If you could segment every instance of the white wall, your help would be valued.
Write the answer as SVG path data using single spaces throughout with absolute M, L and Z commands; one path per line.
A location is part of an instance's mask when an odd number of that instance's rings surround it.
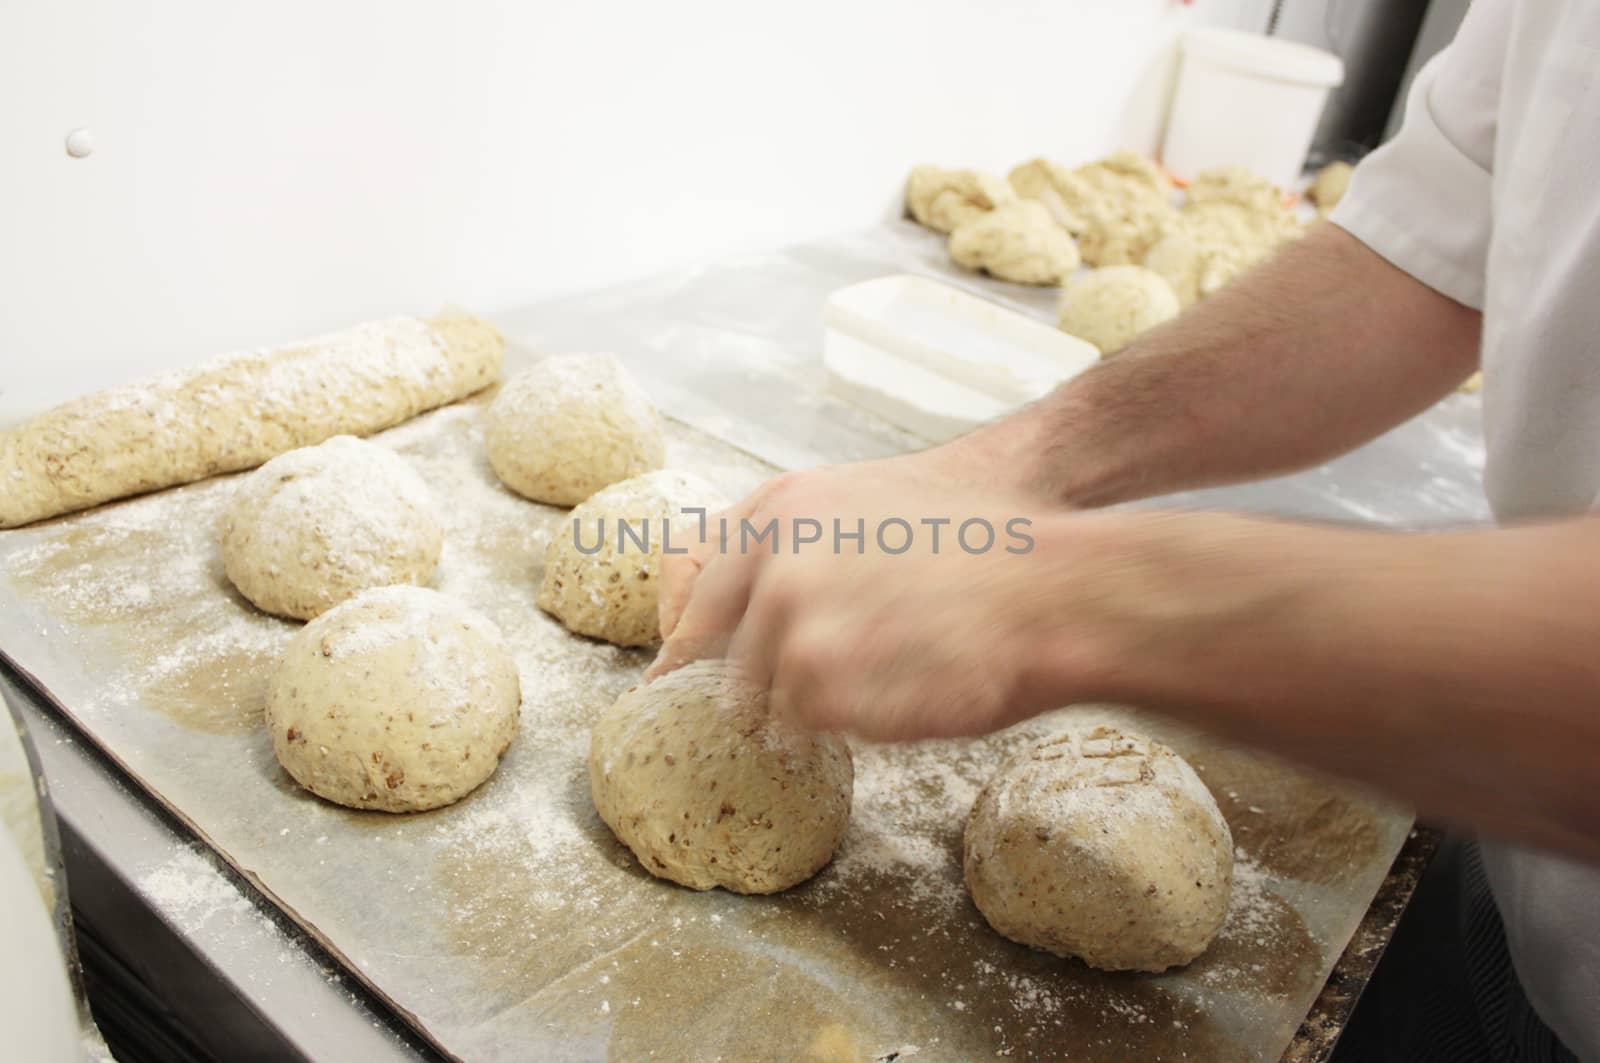
M 487 312 L 554 292 L 603 284 L 681 263 L 865 225 L 892 207 L 905 169 L 920 160 L 1003 167 L 1038 152 L 1079 159 L 1118 145 L 1153 147 L 1163 100 L 1161 61 L 1181 24 L 1242 19 L 1254 0 L 1213 0 L 1188 7 L 1171 0 L 614 0 L 610 3 L 463 0 L 453 3 L 292 0 L 244 4 L 191 0 L 8 0 L 0 9 L 0 424 L 66 396 L 237 347 L 277 342 L 378 315 L 430 311 L 449 301 Z M 94 131 L 94 154 L 70 159 L 63 138 L 80 125 Z

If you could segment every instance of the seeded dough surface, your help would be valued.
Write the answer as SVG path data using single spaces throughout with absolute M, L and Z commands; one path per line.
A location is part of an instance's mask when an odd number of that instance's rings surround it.
M 311 621 L 290 641 L 269 682 L 265 718 L 278 761 L 299 784 L 327 800 L 354 808 L 399 812 L 419 811 L 451 804 L 491 777 L 517 730 L 521 699 L 518 668 L 495 625 L 454 599 L 429 589 L 395 586 L 366 592 Z
M 726 662 L 701 660 L 626 693 L 603 714 L 593 729 L 589 762 L 592 799 L 602 819 L 651 873 L 699 891 L 719 887 L 742 893 L 773 893 L 808 880 L 830 861 L 848 826 L 854 773 L 849 749 L 841 738 L 805 731 L 772 719 L 764 691 L 749 684 Z
M 698 526 L 698 517 L 682 513 L 688 506 L 706 510 L 706 517 L 729 504 L 717 489 L 697 476 L 670 469 L 642 475 L 602 490 L 574 510 L 557 531 L 546 550 L 544 574 L 536 601 L 538 606 L 576 633 L 625 646 L 645 646 L 660 640 L 658 613 L 660 567 L 669 526 L 672 550 L 685 550 Z
M 227 356 L 190 370 L 72 400 L 0 435 L 0 528 L 14 527 L 125 497 L 255 467 L 279 454 L 342 434 L 368 435 L 487 387 L 499 376 L 504 341 L 489 323 L 463 314 L 428 319 L 400 318 L 368 323 L 296 344 Z

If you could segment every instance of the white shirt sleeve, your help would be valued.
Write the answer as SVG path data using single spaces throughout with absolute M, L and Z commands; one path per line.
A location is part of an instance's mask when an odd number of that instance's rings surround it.
M 1331 221 L 1350 232 L 1383 258 L 1444 295 L 1479 310 L 1484 301 L 1486 261 L 1492 226 L 1491 182 L 1501 81 L 1512 24 L 1514 0 L 1477 0 L 1470 7 L 1454 41 L 1418 73 L 1408 98 L 1404 123 L 1395 137 L 1358 164 L 1348 191 L 1331 215 Z

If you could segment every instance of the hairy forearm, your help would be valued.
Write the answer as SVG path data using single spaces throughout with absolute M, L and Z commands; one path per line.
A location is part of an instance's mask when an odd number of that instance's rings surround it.
M 1592 592 L 1600 582 L 1600 524 L 1594 518 L 1513 530 L 1417 534 L 1360 531 L 1201 514 L 1160 516 L 1108 514 L 1060 519 L 1070 565 L 1055 586 L 1079 605 L 1039 657 L 1045 670 L 1069 666 L 1057 679 L 1081 696 L 1086 675 L 1093 695 L 1148 706 L 1226 735 L 1375 786 L 1433 815 L 1505 837 L 1600 860 L 1600 667 Z
M 1481 315 L 1444 297 L 1382 260 L 1348 233 L 1324 224 L 1272 261 L 1029 408 L 950 445 L 974 462 L 1012 471 L 1018 489 L 1078 506 L 1107 504 L 1184 489 L 1279 474 L 1318 463 L 1353 448 L 1427 408 L 1475 369 Z

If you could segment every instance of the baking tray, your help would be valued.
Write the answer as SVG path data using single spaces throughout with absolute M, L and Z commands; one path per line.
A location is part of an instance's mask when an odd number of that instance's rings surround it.
M 960 826 L 974 792 L 1008 751 L 1060 722 L 1049 717 L 981 742 L 857 749 L 856 811 L 838 861 L 809 884 L 773 899 L 692 893 L 645 877 L 591 812 L 584 764 L 589 720 L 637 677 L 648 655 L 573 638 L 532 607 L 544 546 L 563 515 L 500 490 L 482 457 L 482 401 L 443 409 L 377 438 L 411 460 L 449 501 L 447 543 L 437 585 L 468 600 L 505 628 L 526 679 L 522 732 L 493 780 L 457 806 L 407 818 L 337 809 L 297 790 L 278 768 L 258 719 L 266 669 L 295 626 L 256 614 L 225 585 L 211 534 L 231 481 L 210 481 L 0 536 L 0 649 L 53 695 L 58 710 L 444 1053 L 472 1059 L 844 1059 L 896 1058 L 1242 1059 L 1277 1059 L 1378 888 L 1410 821 L 1404 812 L 1151 721 L 1150 726 L 1193 760 L 1223 804 L 1242 855 L 1236 904 L 1216 946 L 1182 974 L 1105 975 L 999 940 L 963 896 L 957 863 Z M 615 350 L 672 416 L 670 462 L 703 474 L 734 496 L 775 469 L 895 454 L 919 442 L 822 393 L 819 308 L 834 289 L 905 270 L 940 277 L 1048 321 L 1051 295 L 952 271 L 936 236 L 897 222 L 865 232 L 671 273 L 495 315 L 515 339 L 508 372 L 539 350 Z M 1154 505 L 1226 508 L 1401 526 L 1483 522 L 1478 399 L 1458 396 L 1340 461 L 1274 482 L 1169 496 Z
M 772 899 L 691 893 L 647 877 L 598 821 L 588 800 L 585 758 L 593 716 L 636 680 L 649 655 L 573 637 L 533 607 L 545 543 L 565 529 L 564 511 L 523 501 L 498 486 L 482 454 L 483 401 L 443 409 L 375 438 L 409 460 L 445 500 L 446 548 L 436 585 L 492 617 L 505 631 L 521 668 L 525 701 L 520 735 L 494 779 L 457 806 L 409 817 L 340 809 L 300 791 L 276 764 L 260 721 L 264 678 L 295 625 L 256 613 L 226 585 L 212 530 L 234 480 L 212 480 L 0 536 L 0 645 L 89 737 L 443 1052 L 466 1059 L 880 1058 L 914 1049 L 931 1060 L 1007 1054 L 1090 1059 L 1269 1059 L 1280 1055 L 1381 880 L 1411 821 L 1405 814 L 1188 734 L 1155 727 L 1198 766 L 1230 818 L 1241 857 L 1233 909 L 1218 942 L 1189 969 L 1160 977 L 1108 975 L 1016 946 L 991 933 L 964 894 L 959 871 L 960 826 L 976 790 L 1012 749 L 1061 723 L 1054 715 L 983 741 L 857 748 L 856 812 L 838 860 L 810 884 Z M 697 472 L 737 496 L 773 469 L 705 434 L 674 424 L 669 463 Z

